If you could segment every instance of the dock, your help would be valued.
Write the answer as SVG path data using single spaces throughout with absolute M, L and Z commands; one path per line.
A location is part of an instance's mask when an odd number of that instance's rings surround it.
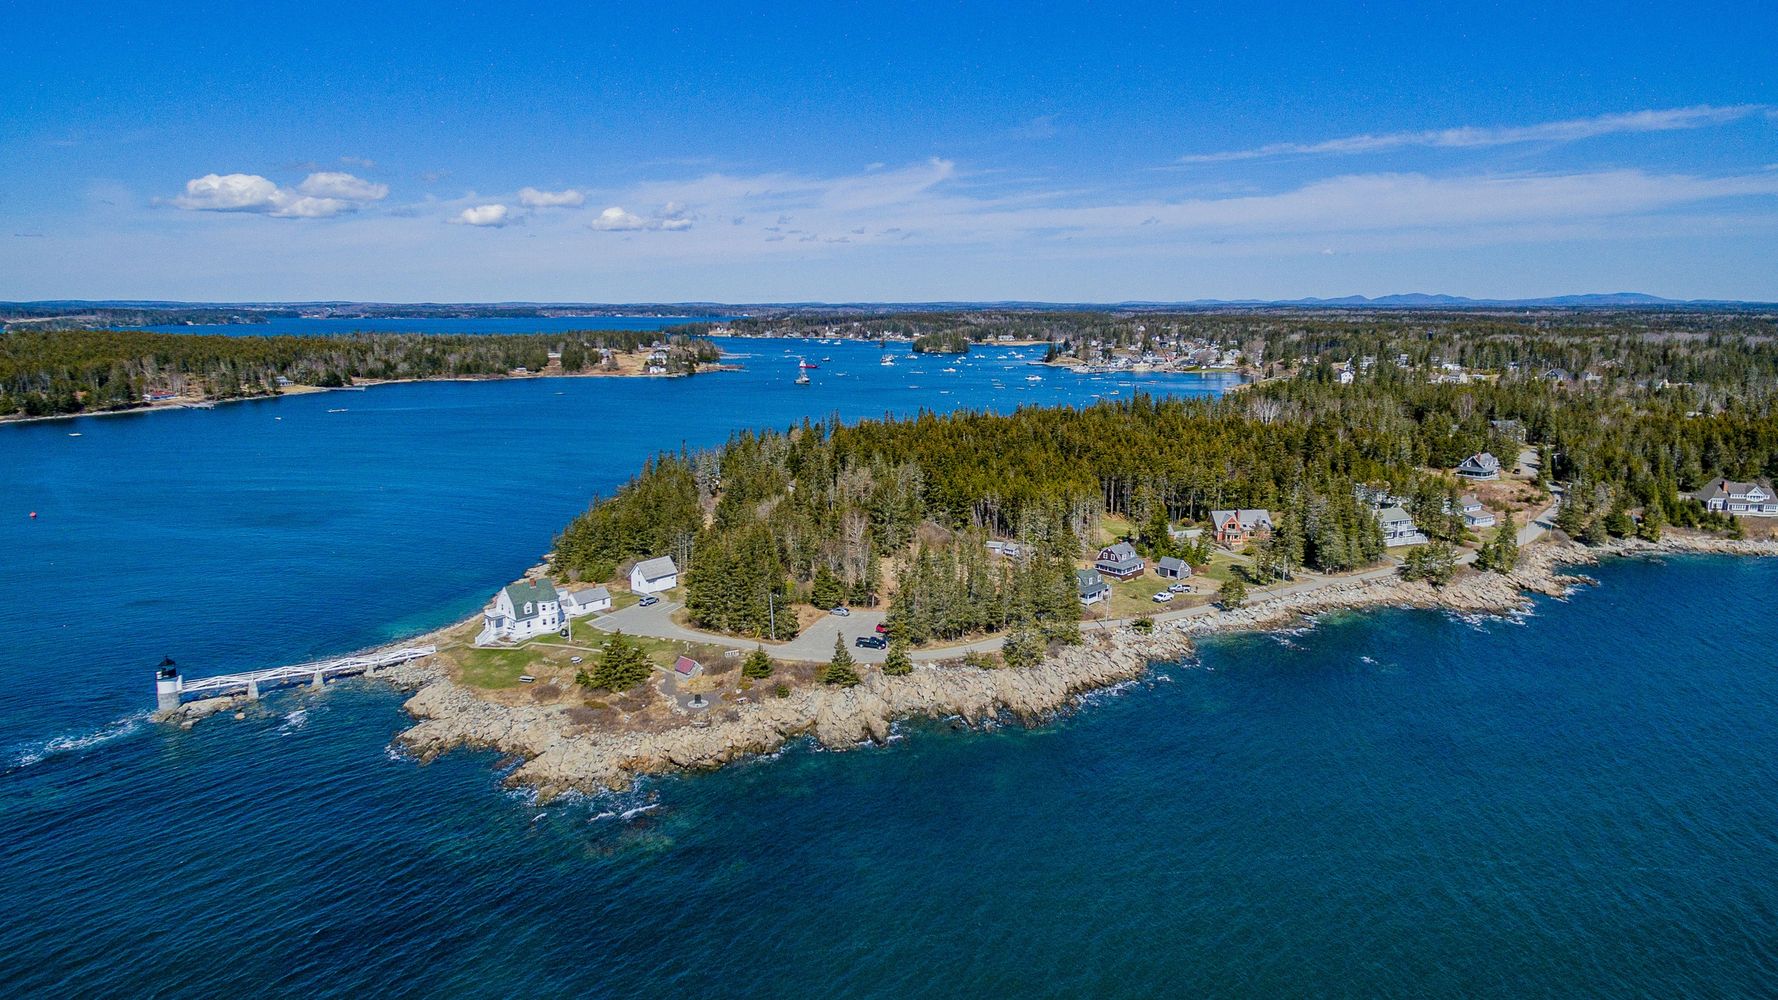
M 190 679 L 183 677 L 178 667 L 169 660 L 161 665 L 156 674 L 157 711 L 163 713 L 176 710 L 188 696 L 208 698 L 244 694 L 249 700 L 256 700 L 263 689 L 300 684 L 320 688 L 330 679 L 361 674 L 367 671 L 429 657 L 437 652 L 436 644 L 403 648 L 382 653 L 325 660 L 245 672 Z

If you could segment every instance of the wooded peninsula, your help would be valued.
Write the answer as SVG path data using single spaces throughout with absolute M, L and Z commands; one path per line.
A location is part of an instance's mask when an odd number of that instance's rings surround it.
M 1140 318 L 1149 350 L 1163 349 L 1172 322 L 1212 324 L 1191 334 L 1243 345 L 1264 380 L 1220 399 L 1107 401 L 1084 409 L 1023 409 L 1004 415 L 964 412 L 844 425 L 811 421 L 783 430 L 739 434 L 719 450 L 661 455 L 613 495 L 599 499 L 557 539 L 553 570 L 567 579 L 607 580 L 635 559 L 671 555 L 680 568 L 689 623 L 712 631 L 779 641 L 796 634 L 795 606 L 888 605 L 888 635 L 912 646 L 982 634 L 1004 635 L 1003 662 L 1023 666 L 1077 637 L 1082 605 L 1075 574 L 1100 546 L 1122 539 L 1145 559 L 1177 558 L 1199 569 L 1211 562 L 1212 512 L 1263 509 L 1270 521 L 1223 597 L 1299 572 L 1341 573 L 1379 564 L 1398 541 L 1384 536 L 1385 506 L 1411 520 L 1415 548 L 1399 552 L 1403 574 L 1440 582 L 1451 578 L 1467 545 L 1480 569 L 1512 569 L 1516 517 L 1562 494 L 1557 525 L 1581 541 L 1658 536 L 1667 524 L 1738 534 L 1744 521 L 1708 507 L 1694 495 L 1713 480 L 1757 481 L 1778 473 L 1778 416 L 1771 393 L 1778 362 L 1771 317 L 1638 315 L 1630 319 L 1580 315 L 1563 322 L 1500 317 L 1306 319 L 1271 316 Z M 1522 502 L 1482 521 L 1460 466 L 1483 455 L 1512 469 L 1520 453 L 1539 457 L 1520 485 Z M 1100 335 L 1129 321 L 1113 318 L 1091 328 Z
M 591 330 L 522 335 L 352 334 L 321 336 L 230 336 L 118 330 L 91 331 L 15 329 L 0 335 L 0 416 L 34 417 L 124 410 L 145 406 L 160 396 L 211 401 L 275 395 L 292 386 L 331 388 L 367 381 L 494 377 L 516 374 L 580 374 L 648 371 L 658 374 L 690 374 L 720 360 L 720 349 L 706 339 L 651 331 Z

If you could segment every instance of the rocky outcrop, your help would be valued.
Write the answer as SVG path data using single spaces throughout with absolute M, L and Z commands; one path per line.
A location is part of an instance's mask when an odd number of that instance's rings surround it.
M 176 725 L 189 730 L 199 721 L 214 714 L 241 709 L 251 703 L 244 695 L 231 695 L 194 700 L 180 704 L 177 708 L 155 713 L 152 717 L 154 721 Z
M 715 767 L 746 755 L 771 752 L 793 738 L 809 734 L 828 747 L 842 748 L 887 739 L 892 719 L 956 715 L 975 723 L 1008 713 L 1026 721 L 1039 719 L 1069 704 L 1076 695 L 1139 676 L 1153 660 L 1187 653 L 1190 643 L 1176 632 L 1143 637 L 1128 631 L 1094 637 L 1084 645 L 1066 648 L 1033 668 L 988 670 L 960 665 L 922 666 L 902 678 L 871 672 L 854 688 L 802 687 L 786 696 L 740 706 L 733 719 L 707 720 L 658 732 L 608 732 L 571 725 L 564 709 L 494 705 L 441 678 L 424 684 L 405 705 L 421 721 L 398 739 L 423 760 L 460 745 L 485 747 L 526 758 L 509 780 L 535 788 L 545 797 L 565 791 L 625 787 L 638 774 Z

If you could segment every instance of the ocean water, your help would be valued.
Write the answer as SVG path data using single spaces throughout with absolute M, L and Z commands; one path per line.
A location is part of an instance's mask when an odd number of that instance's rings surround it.
M 247 720 L 213 719 L 187 732 L 144 724 L 153 661 L 170 652 L 197 673 L 332 653 L 423 629 L 474 609 L 491 587 L 530 564 L 560 521 L 654 450 L 831 409 L 849 417 L 946 403 L 933 372 L 877 371 L 862 347 L 796 388 L 777 345 L 751 344 L 750 372 L 681 381 L 570 380 L 398 386 L 170 413 L 0 428 L 0 499 L 41 513 L 0 512 L 1 825 L 8 839 L 0 866 L 0 994 L 12 996 L 476 996 L 1425 995 L 1574 996 L 1768 995 L 1778 976 L 1778 628 L 1778 562 L 1700 558 L 1614 562 L 1594 571 L 1603 583 L 1512 620 L 1391 611 L 1330 617 L 1292 635 L 1226 638 L 1040 727 L 962 731 L 945 722 L 906 723 L 888 746 L 835 754 L 800 745 L 714 773 L 650 779 L 631 792 L 539 804 L 500 785 L 510 761 L 466 751 L 421 766 L 389 748 L 405 721 L 398 694 L 365 682 L 273 695 Z M 1034 383 L 959 370 L 975 387 L 950 405 L 1014 405 L 1028 396 L 1086 399 L 1116 382 Z M 1182 379 L 1170 391 L 1214 391 Z

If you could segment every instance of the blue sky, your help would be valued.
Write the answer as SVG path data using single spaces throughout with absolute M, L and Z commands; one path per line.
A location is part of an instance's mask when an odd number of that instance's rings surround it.
M 310 2 L 300 5 L 11 5 L 0 102 L 0 299 L 65 298 L 680 301 L 1019 299 L 1097 301 L 1443 292 L 1489 297 L 1635 289 L 1675 297 L 1778 299 L 1778 4 L 1698 6 L 1471 5 L 1076 5 L 871 4 L 463 6 Z

